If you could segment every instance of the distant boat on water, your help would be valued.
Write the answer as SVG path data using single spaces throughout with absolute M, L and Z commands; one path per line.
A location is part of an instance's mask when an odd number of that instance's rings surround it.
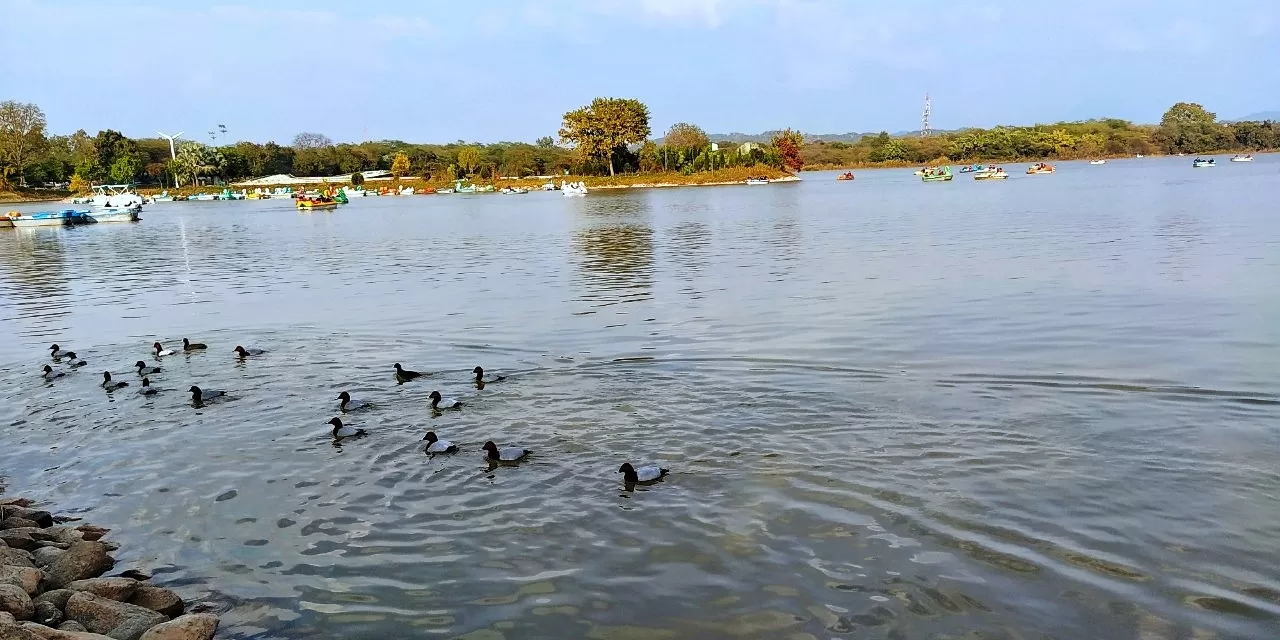
M 1091 165 L 1102 165 L 1106 163 L 1106 159 L 1098 159 L 1096 160 L 1092 160 L 1088 163 Z
M 1247 154 L 1245 155 L 1236 155 L 1229 160 L 1232 162 L 1253 162 L 1254 159 L 1252 155 Z

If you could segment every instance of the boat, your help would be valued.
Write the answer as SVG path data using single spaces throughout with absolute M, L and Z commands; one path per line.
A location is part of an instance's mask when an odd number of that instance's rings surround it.
M 71 204 L 93 204 L 93 196 L 81 196 L 79 197 L 75 197 L 70 200 Z
M 541 185 L 541 191 L 553 191 L 558 190 L 558 187 L 552 182 L 548 182 Z
M 140 220 L 138 209 L 128 208 L 108 208 L 106 209 L 99 209 L 88 212 L 86 216 L 87 220 L 96 223 L 123 222 L 135 222 Z
M 435 194 L 454 194 L 455 190 L 452 188 L 443 188 L 435 190 Z
M 1096 159 L 1098 160 L 1093 160 L 1089 161 L 1090 166 L 1091 165 L 1102 165 L 1106 163 L 1106 159 Z
M 348 198 L 357 197 L 363 197 L 367 194 L 364 189 L 356 189 L 344 186 L 341 190 Z
M 837 181 L 850 181 L 855 180 L 854 174 L 851 172 L 846 172 L 837 176 Z
M 430 187 L 425 187 L 417 189 L 417 193 L 423 195 L 428 195 L 437 193 L 437 189 Z
M 951 181 L 953 177 L 952 171 L 950 166 L 945 166 L 938 168 L 932 168 L 926 169 L 921 177 L 923 182 L 930 182 Z
M 476 187 L 476 193 L 491 193 L 496 191 L 495 186 L 491 184 L 487 185 L 480 185 Z
M 1026 175 L 1047 174 L 1051 174 L 1056 173 L 1056 169 L 1051 165 L 1041 162 L 1042 163 L 1037 163 L 1029 167 L 1026 171 Z
M 165 189 L 160 195 L 152 197 L 152 203 L 173 202 L 175 198 L 169 194 Z
M 1135 155 L 1135 158 L 1140 159 L 1144 158 L 1144 155 L 1140 153 L 1139 153 Z
M 396 194 L 404 196 L 412 195 L 416 192 L 413 187 L 403 187 L 398 190 Z
M 500 193 L 507 194 L 513 194 L 517 195 L 522 194 L 526 194 L 530 191 L 528 189 L 517 187 L 505 187 L 499 191 Z
M 247 199 L 247 192 L 243 190 L 238 192 L 232 191 L 228 188 L 224 188 L 220 196 L 220 200 L 243 200 Z
M 988 168 L 983 165 L 976 164 L 972 164 L 961 168 L 957 171 L 960 173 L 971 173 L 984 171 Z
M 188 201 L 213 201 L 218 199 L 218 196 L 215 194 L 199 193 L 192 195 L 188 196 Z
M 475 184 L 467 185 L 463 186 L 460 182 L 455 184 L 454 191 L 457 193 L 477 193 L 477 188 Z
M 1216 166 L 1216 161 L 1212 158 L 1206 159 L 1198 158 L 1193 159 L 1193 167 L 1197 168 L 1214 167 Z
M 133 188 L 132 184 L 111 184 L 93 186 L 94 194 L 92 201 L 94 207 L 100 209 L 127 209 L 138 213 L 143 206 L 144 200 Z
M 14 211 L 7 213 L 6 216 L 13 227 L 67 226 L 77 224 L 91 223 L 92 219 L 88 219 L 89 210 L 80 210 L 68 209 L 63 211 L 29 213 L 25 214 Z
M 297 199 L 295 206 L 299 210 L 307 211 L 336 209 L 339 203 L 337 200 L 304 197 Z
M 915 171 L 913 174 L 915 176 L 923 176 L 927 175 L 928 167 L 924 167 Z
M 1009 175 L 1003 168 L 996 166 L 988 167 L 984 170 L 979 172 L 975 172 L 973 176 L 973 180 L 1001 180 L 1008 179 Z
M 570 183 L 561 182 L 560 189 L 563 196 L 587 196 L 588 190 L 584 183 L 580 182 Z
M 752 186 L 765 185 L 769 184 L 769 179 L 766 177 L 749 177 L 744 183 Z
M 1234 156 L 1229 160 L 1232 162 L 1253 162 L 1254 159 L 1252 155 L 1248 154 L 1244 155 L 1238 155 Z

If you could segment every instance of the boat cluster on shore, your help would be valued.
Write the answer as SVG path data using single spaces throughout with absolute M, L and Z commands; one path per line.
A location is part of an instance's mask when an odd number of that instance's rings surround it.
M 212 613 L 190 612 L 182 598 L 173 590 L 148 584 L 149 575 L 133 568 L 104 578 L 117 564 L 110 554 L 119 546 L 103 540 L 109 530 L 87 524 L 73 524 L 80 518 L 55 516 L 25 498 L 0 498 L 0 638 L 18 640 L 211 640 L 218 626 L 218 617 Z

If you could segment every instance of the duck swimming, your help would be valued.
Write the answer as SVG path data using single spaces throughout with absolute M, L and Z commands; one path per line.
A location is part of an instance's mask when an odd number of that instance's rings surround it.
M 71 361 L 68 364 L 69 367 L 74 369 L 87 365 L 86 361 L 79 359 L 77 355 L 73 352 L 67 351 L 64 356 Z
M 161 367 L 148 367 L 144 361 L 139 360 L 134 365 L 137 369 L 139 377 L 143 377 L 161 372 Z
M 630 463 L 623 463 L 617 472 L 624 474 L 624 481 L 629 484 L 650 484 L 658 481 L 668 474 L 670 470 L 654 465 L 644 465 L 638 468 L 633 467 Z
M 353 399 L 348 392 L 344 391 L 339 394 L 337 398 L 340 402 L 339 409 L 344 412 L 354 411 L 368 408 L 372 406 L 371 404 L 360 400 Z
M 183 338 L 183 349 L 187 352 L 199 350 L 203 350 L 207 349 L 207 345 L 200 343 L 194 343 L 190 342 L 188 338 Z
M 255 356 L 262 355 L 266 351 L 259 349 L 246 349 L 241 346 L 235 346 L 234 352 L 241 358 L 245 358 L 251 356 Z
M 149 396 L 159 393 L 158 389 L 151 386 L 148 378 L 144 377 L 141 383 L 141 387 L 139 390 L 139 394 Z
M 344 425 L 340 419 L 336 417 L 329 421 L 329 424 L 333 426 L 332 434 L 335 439 L 354 437 L 366 436 L 368 432 L 363 429 Z
M 439 410 L 455 410 L 463 408 L 463 402 L 452 399 L 444 400 L 439 391 L 432 391 L 430 395 L 432 409 Z
M 108 391 L 112 391 L 124 387 L 128 386 L 128 383 L 124 381 L 113 381 L 110 372 L 103 371 L 104 380 L 101 386 Z
M 43 368 L 43 372 L 42 376 L 47 380 L 51 380 L 65 376 L 65 373 L 61 371 L 55 370 L 49 365 L 45 365 Z
M 199 387 L 193 385 L 188 389 L 192 396 L 193 403 L 197 404 L 201 404 L 205 402 L 225 397 L 225 392 L 218 390 L 203 390 Z
M 171 349 L 165 349 L 160 342 L 153 342 L 153 349 L 155 357 L 160 358 L 166 356 L 173 355 L 175 352 Z
M 448 440 L 442 440 L 438 439 L 434 431 L 428 431 L 423 439 L 428 444 L 425 450 L 428 453 L 456 453 L 459 449 L 455 444 Z
M 406 381 L 415 379 L 421 377 L 423 374 L 417 371 L 403 369 L 400 363 L 395 363 L 394 366 L 396 372 L 395 375 L 398 381 L 402 383 Z
M 51 358 L 55 359 L 59 359 L 65 356 L 66 352 L 62 351 L 59 345 L 55 343 L 51 345 L 50 349 L 51 353 Z
M 482 450 L 486 452 L 486 459 L 491 462 L 516 462 L 526 457 L 531 451 L 522 447 L 506 447 L 499 449 L 494 442 L 488 441 L 483 445 Z
M 479 384 L 484 384 L 502 381 L 506 379 L 506 376 L 494 376 L 487 380 L 484 379 L 484 369 L 480 366 L 476 366 L 473 370 L 475 377 L 474 381 Z

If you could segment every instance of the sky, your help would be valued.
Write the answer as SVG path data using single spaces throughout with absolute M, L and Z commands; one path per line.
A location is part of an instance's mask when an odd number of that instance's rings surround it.
M 483 2 L 290 0 L 199 3 L 176 0 L 0 0 L 0 99 L 34 102 L 44 110 L 51 133 L 112 128 L 136 138 L 185 130 L 187 139 L 204 140 L 220 123 L 228 128 L 225 140 L 289 141 L 300 131 L 320 132 L 338 141 L 389 139 L 423 142 L 526 140 L 557 133 L 563 113 L 601 96 L 637 98 L 649 106 L 655 138 L 675 122 L 692 122 L 712 133 L 757 132 L 788 127 L 812 133 L 918 130 L 924 95 L 932 96 L 934 129 L 1115 117 L 1153 123 L 1176 101 L 1198 102 L 1225 119 L 1280 107 L 1280 0 L 1051 1 L 677 0 L 487 0 Z

